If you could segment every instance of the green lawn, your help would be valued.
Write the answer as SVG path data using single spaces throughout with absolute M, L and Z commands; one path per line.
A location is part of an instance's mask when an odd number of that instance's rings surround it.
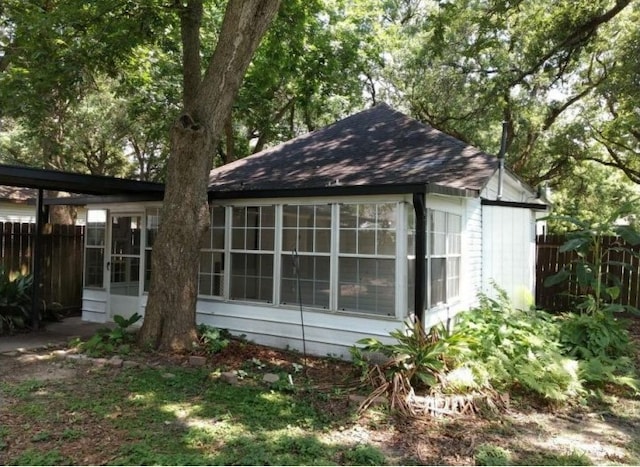
M 68 380 L 50 381 L 28 381 L 1 384 L 2 395 L 12 401 L 12 426 L 0 428 L 0 443 L 24 445 L 23 451 L 4 459 L 7 464 L 131 464 L 213 465 L 382 464 L 387 460 L 379 450 L 366 444 L 351 445 L 330 443 L 322 439 L 323 432 L 347 420 L 351 413 L 345 410 L 343 419 L 330 419 L 320 407 L 312 391 L 277 391 L 258 383 L 233 386 L 210 377 L 210 370 L 177 367 L 167 369 L 91 369 L 72 385 Z M 12 430 L 18 430 L 25 435 L 15 440 Z M 92 447 L 93 453 L 87 457 L 87 447 Z

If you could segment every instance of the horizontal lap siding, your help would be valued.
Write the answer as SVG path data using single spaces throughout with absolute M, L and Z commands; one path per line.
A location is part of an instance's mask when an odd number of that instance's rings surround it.
M 245 335 L 256 343 L 280 347 L 288 347 L 301 351 L 303 347 L 301 319 L 299 310 L 278 308 L 275 307 L 199 300 L 197 310 L 197 322 L 229 330 L 234 335 Z M 376 337 L 384 341 L 389 341 L 389 331 L 403 327 L 402 321 L 380 319 L 324 313 L 304 310 L 303 314 L 305 343 L 307 353 L 321 356 L 329 354 L 341 355 L 344 359 L 349 357 L 349 349 L 357 340 L 367 337 Z

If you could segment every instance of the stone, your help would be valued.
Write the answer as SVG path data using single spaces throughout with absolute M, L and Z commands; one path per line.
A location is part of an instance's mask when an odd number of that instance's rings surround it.
M 167 373 L 162 374 L 162 377 L 166 379 L 172 379 L 176 377 L 175 374 L 167 372 Z
M 191 366 L 198 367 L 202 367 L 206 365 L 207 361 L 206 357 L 202 356 L 195 356 L 195 355 L 189 357 L 189 363 Z
M 220 376 L 220 380 L 231 385 L 235 386 L 239 384 L 239 381 L 237 375 L 233 372 L 222 372 Z
M 99 366 L 104 366 L 107 364 L 108 360 L 105 358 L 94 358 L 93 361 L 94 365 Z
M 141 366 L 142 365 L 138 362 L 133 361 L 129 360 L 125 360 L 122 364 L 123 368 L 140 368 Z
M 271 373 L 265 373 L 262 380 L 267 383 L 272 384 L 278 382 L 280 378 L 279 375 Z
M 115 356 L 110 359 L 107 362 L 108 365 L 117 368 L 121 368 L 123 365 L 123 359 Z

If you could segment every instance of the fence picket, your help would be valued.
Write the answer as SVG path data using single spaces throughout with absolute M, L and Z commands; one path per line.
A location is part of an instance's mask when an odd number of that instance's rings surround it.
M 47 224 L 42 236 L 42 251 L 43 255 L 41 295 L 45 306 L 57 304 L 65 308 L 80 308 L 82 300 L 84 226 L 53 225 Z M 0 222 L 0 266 L 8 273 L 31 273 L 33 244 L 36 234 L 36 224 Z
M 572 252 L 560 252 L 559 248 L 565 243 L 567 237 L 563 235 L 539 235 L 537 239 L 536 284 L 536 307 L 550 311 L 568 311 L 574 307 L 574 300 L 566 292 L 575 296 L 587 292 L 581 289 L 576 281 L 552 287 L 544 287 L 544 280 L 559 271 L 564 267 L 573 269 L 577 255 Z M 626 262 L 632 267 L 628 269 L 614 264 L 608 264 L 608 271 L 618 276 L 621 282 L 620 286 L 621 290 L 619 298 L 613 302 L 640 308 L 640 259 L 627 252 L 609 250 L 604 257 L 604 262 Z M 601 245 L 603 251 L 611 247 L 624 247 L 640 255 L 640 244 L 634 247 L 627 244 L 619 237 L 603 237 Z

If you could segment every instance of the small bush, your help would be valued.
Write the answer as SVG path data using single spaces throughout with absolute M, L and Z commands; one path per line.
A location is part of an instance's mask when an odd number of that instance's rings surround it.
M 197 327 L 200 344 L 208 354 L 217 354 L 229 345 L 231 336 L 227 330 L 220 329 L 203 324 L 202 324 Z
M 382 465 L 386 464 L 386 458 L 377 448 L 366 445 L 359 445 L 347 451 L 344 455 L 347 465 Z
M 130 352 L 131 348 L 131 344 L 134 340 L 134 335 L 130 332 L 129 328 L 143 317 L 135 312 L 131 317 L 125 318 L 119 315 L 114 315 L 114 321 L 117 325 L 114 329 L 106 328 L 101 328 L 90 338 L 85 342 L 80 342 L 77 347 L 82 351 L 93 357 L 97 357 L 115 353 L 126 354 Z
M 511 455 L 508 451 L 500 447 L 489 444 L 482 444 L 476 449 L 474 457 L 476 465 L 483 466 L 504 466 L 512 464 Z
M 469 338 L 470 352 L 466 365 L 470 367 L 478 379 L 480 385 L 505 390 L 518 387 L 555 401 L 562 401 L 571 399 L 583 392 L 578 373 L 578 363 L 564 355 L 558 340 L 559 329 L 554 317 L 543 311 L 526 311 L 513 309 L 505 293 L 500 291 L 498 300 L 494 300 L 482 295 L 480 301 L 480 306 L 462 314 L 456 332 Z
M 11 333 L 28 326 L 30 309 L 31 293 L 33 278 L 31 274 L 24 275 L 20 273 L 15 275 L 11 275 L 2 268 L 0 268 L 0 334 Z

